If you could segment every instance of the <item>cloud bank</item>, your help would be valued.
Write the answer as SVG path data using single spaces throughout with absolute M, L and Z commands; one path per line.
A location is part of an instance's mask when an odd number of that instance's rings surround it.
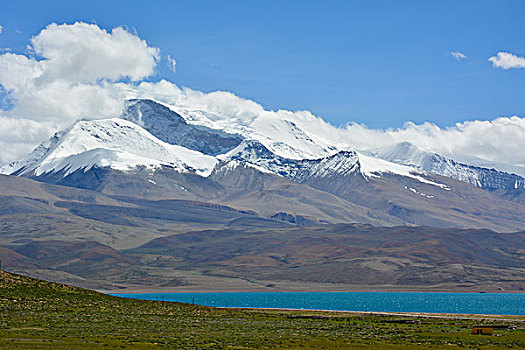
M 525 57 L 520 57 L 511 53 L 505 52 L 498 52 L 496 56 L 493 56 L 488 59 L 493 65 L 493 67 L 505 69 L 505 70 L 513 68 L 525 68 Z
M 229 92 L 220 91 L 205 93 L 186 88 L 180 88 L 175 84 L 165 80 L 149 82 L 143 80 L 155 75 L 156 66 L 160 60 L 160 49 L 149 46 L 144 40 L 120 27 L 107 31 L 93 24 L 76 23 L 72 24 L 51 24 L 31 39 L 28 52 L 23 54 L 7 53 L 0 55 L 0 84 L 8 93 L 0 93 L 0 99 L 13 102 L 14 107 L 0 113 L 0 163 L 12 161 L 22 157 L 40 142 L 79 118 L 102 118 L 119 116 L 125 99 L 133 97 L 150 98 L 178 107 L 205 110 L 213 115 L 217 126 L 233 123 L 250 123 L 259 118 L 277 118 L 291 121 L 311 134 L 330 143 L 362 150 L 388 146 L 399 142 L 408 141 L 422 148 L 464 160 L 468 157 L 520 166 L 525 166 L 525 118 L 515 117 L 503 117 L 490 121 L 470 121 L 443 128 L 431 123 L 418 124 L 406 123 L 402 128 L 382 130 L 371 129 L 361 124 L 351 123 L 343 127 L 338 128 L 307 111 L 270 111 L 254 101 L 241 98 Z M 492 62 L 503 67 L 516 67 L 516 62 L 509 64 L 507 54 L 522 61 L 521 57 L 499 52 Z M 175 69 L 175 60 L 168 56 L 168 62 Z

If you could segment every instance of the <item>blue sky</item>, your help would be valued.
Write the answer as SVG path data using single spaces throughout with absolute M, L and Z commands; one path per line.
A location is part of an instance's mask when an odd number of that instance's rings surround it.
M 68 23 L 83 21 L 94 23 L 109 30 L 117 26 L 126 26 L 151 45 L 161 49 L 162 61 L 151 80 L 167 79 L 179 85 L 203 91 L 225 90 L 256 101 L 269 109 L 306 109 L 337 125 L 353 121 L 375 128 L 400 127 L 407 121 L 419 123 L 430 121 L 442 127 L 473 119 L 493 119 L 499 116 L 525 115 L 524 95 L 525 69 L 502 69 L 493 67 L 488 58 L 502 51 L 525 57 L 525 1 L 400 1 L 310 2 L 306 1 L 266 2 L 165 1 L 131 2 L 92 1 L 79 3 L 67 2 L 3 2 L 0 14 L 0 46 L 23 54 L 30 38 L 51 22 Z M 169 54 L 177 61 L 176 72 L 171 72 L 166 58 Z M 450 50 L 461 52 L 468 58 L 457 60 L 449 55 Z

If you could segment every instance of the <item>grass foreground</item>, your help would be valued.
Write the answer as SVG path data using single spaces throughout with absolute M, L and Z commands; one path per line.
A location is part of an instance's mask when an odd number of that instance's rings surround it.
M 178 303 L 127 299 L 110 296 L 93 291 L 39 280 L 20 275 L 0 271 L 0 349 L 104 349 L 125 348 L 144 349 L 159 348 L 182 349 L 262 349 L 272 348 L 285 349 L 410 349 L 415 348 L 452 349 L 525 349 L 524 317 L 484 320 L 466 317 L 438 318 L 332 312 L 239 309 L 223 309 Z M 474 324 L 488 324 L 515 326 L 514 330 L 498 329 L 493 336 L 470 335 L 470 329 Z

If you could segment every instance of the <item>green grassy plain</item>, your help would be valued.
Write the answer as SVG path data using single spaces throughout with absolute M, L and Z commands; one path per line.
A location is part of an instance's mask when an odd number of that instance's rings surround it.
M 466 317 L 460 318 L 437 318 L 326 312 L 265 310 L 221 309 L 177 303 L 124 299 L 74 287 L 38 280 L 15 274 L 0 272 L 0 349 L 110 349 L 123 348 L 146 349 L 158 348 L 181 349 L 303 349 L 307 348 L 324 349 L 409 349 L 422 348 L 445 349 L 525 349 L 524 317 L 508 317 L 504 319 L 485 321 Z M 470 334 L 470 326 L 481 323 L 513 325 L 516 330 L 496 330 L 494 336 L 478 336 Z M 416 323 L 391 323 L 390 320 L 410 320 Z M 320 318 L 302 318 L 296 316 L 316 316 Z

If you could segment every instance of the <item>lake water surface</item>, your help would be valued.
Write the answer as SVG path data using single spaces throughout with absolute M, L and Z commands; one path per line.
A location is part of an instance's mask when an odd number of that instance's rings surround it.
M 454 293 L 414 292 L 233 292 L 193 293 L 153 293 L 111 294 L 116 296 L 139 299 L 172 301 L 219 307 L 279 308 L 296 309 L 315 309 L 345 311 L 404 312 L 451 313 L 486 314 L 525 315 L 525 293 L 517 294 L 491 293 Z

